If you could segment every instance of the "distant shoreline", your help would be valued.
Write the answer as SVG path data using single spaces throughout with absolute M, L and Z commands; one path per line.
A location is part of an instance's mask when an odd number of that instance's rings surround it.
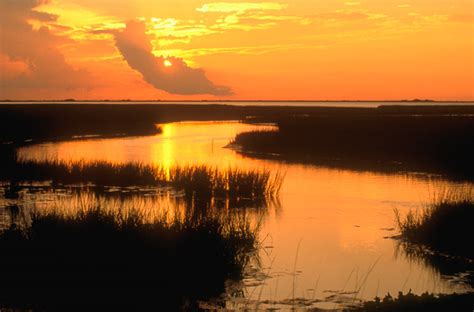
M 91 100 L 69 99 L 64 99 L 62 100 L 0 100 L 0 104 L 7 103 L 103 103 L 148 103 L 245 103 L 319 103 L 470 103 L 474 104 L 474 100 L 431 100 L 427 99 L 401 100 L 131 100 L 127 99 L 117 100 Z
M 240 101 L 233 100 L 221 101 L 217 100 L 203 101 L 179 101 L 175 100 L 167 101 L 146 101 L 142 100 L 136 101 L 94 101 L 90 100 L 82 101 L 77 100 L 63 101 L 56 100 L 52 101 L 33 100 L 31 101 L 12 101 L 4 102 L 0 101 L 0 106 L 45 106 L 49 105 L 56 106 L 67 106 L 71 107 L 76 106 L 121 106 L 125 107 L 130 106 L 178 106 L 211 107 L 263 107 L 270 108 L 274 107 L 301 108 L 321 108 L 325 107 L 330 108 L 373 108 L 390 106 L 391 107 L 441 107 L 445 106 L 450 107 L 467 107 L 474 106 L 474 101 L 402 101 L 373 101 L 375 100 L 363 101 L 359 100 L 355 101 L 295 101 L 285 101 L 281 100 L 273 101 L 268 100 L 250 101 Z

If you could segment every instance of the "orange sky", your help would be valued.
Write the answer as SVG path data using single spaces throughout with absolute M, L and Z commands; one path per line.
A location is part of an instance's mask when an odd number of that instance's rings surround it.
M 62 0 L 0 0 L 0 99 L 273 99 L 277 100 L 402 99 L 425 98 L 441 100 L 474 100 L 474 9 L 472 0 L 289 0 L 280 2 L 234 1 L 215 2 L 196 0 Z

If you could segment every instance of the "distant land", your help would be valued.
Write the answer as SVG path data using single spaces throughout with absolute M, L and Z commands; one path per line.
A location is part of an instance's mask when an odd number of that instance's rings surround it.
M 266 102 L 285 103 L 283 102 L 298 103 L 355 103 L 359 102 L 368 103 L 441 103 L 474 103 L 474 100 L 443 100 L 421 99 L 415 99 L 407 100 L 409 99 L 389 100 L 267 100 L 269 99 L 261 100 L 250 99 L 236 100 L 172 100 L 160 99 L 140 100 L 124 99 L 114 100 L 110 99 L 90 100 L 85 100 L 69 98 L 70 99 L 56 100 L 10 100 L 8 99 L 0 100 L 0 103 L 5 103 L 30 102 L 37 103 L 76 102 L 82 103 L 95 102 L 132 102 L 147 103 L 151 102 L 162 103 L 162 102 L 177 103 L 185 102 L 190 103 L 225 103 L 255 102 L 257 103 Z

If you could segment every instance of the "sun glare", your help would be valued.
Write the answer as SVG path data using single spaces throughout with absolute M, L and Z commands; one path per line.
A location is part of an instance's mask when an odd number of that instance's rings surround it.
M 165 67 L 171 67 L 173 65 L 172 62 L 166 59 L 163 63 Z

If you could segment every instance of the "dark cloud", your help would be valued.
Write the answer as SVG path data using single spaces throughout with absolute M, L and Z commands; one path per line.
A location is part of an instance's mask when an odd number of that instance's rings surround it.
M 27 69 L 13 77 L 7 74 L 0 77 L 0 85 L 2 89 L 2 93 L 7 91 L 11 88 L 24 89 L 38 88 L 63 89 L 83 88 L 89 85 L 90 78 L 88 73 L 82 70 L 76 70 L 66 62 L 64 57 L 57 47 L 60 43 L 64 43 L 66 39 L 53 35 L 45 25 L 36 29 L 27 21 L 34 20 L 45 23 L 56 22 L 58 16 L 34 10 L 40 5 L 49 2 L 44 0 L 0 0 L 0 54 L 5 55 L 7 60 L 26 64 Z M 0 68 L 1 72 L 6 68 Z
M 156 88 L 166 91 L 173 94 L 188 95 L 196 94 L 227 95 L 233 94 L 228 87 L 222 86 L 217 86 L 206 77 L 205 72 L 201 69 L 190 68 L 182 59 L 173 57 L 169 58 L 157 57 L 152 53 L 151 37 L 146 34 L 146 26 L 143 22 L 137 21 L 132 21 L 127 24 L 126 28 L 122 31 L 114 33 L 116 44 L 117 47 L 131 68 L 140 72 L 145 80 Z M 165 60 L 171 61 L 172 66 L 168 67 L 165 66 Z

